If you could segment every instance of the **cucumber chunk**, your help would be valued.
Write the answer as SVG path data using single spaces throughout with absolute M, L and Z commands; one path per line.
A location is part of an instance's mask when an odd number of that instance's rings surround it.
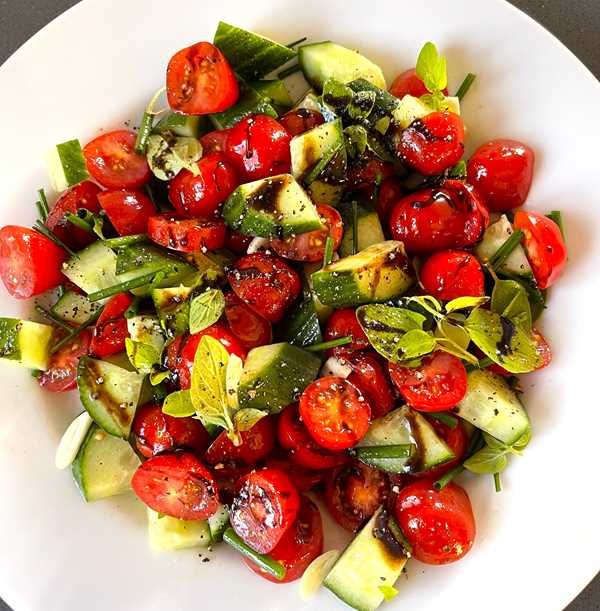
M 418 98 L 407 94 L 402 99 L 399 105 L 392 113 L 394 119 L 404 130 L 414 121 L 434 112 L 431 107 Z M 446 97 L 444 101 L 450 111 L 460 116 L 460 100 L 456 97 Z
M 12 362 L 34 370 L 46 370 L 48 365 L 50 345 L 54 331 L 52 326 L 30 321 L 8 318 L 0 318 L 0 359 Z
M 375 64 L 357 52 L 329 41 L 300 46 L 298 53 L 298 57 L 300 65 L 306 78 L 312 85 L 321 90 L 325 81 L 331 78 L 335 79 L 343 83 L 347 83 L 356 79 L 362 78 L 382 89 L 387 89 L 386 83 L 382 70 Z
M 96 424 L 92 424 L 72 465 L 72 473 L 84 499 L 89 502 L 121 494 L 129 491 L 131 478 L 141 462 L 128 442 L 108 434 Z
M 400 296 L 414 284 L 415 278 L 402 243 L 390 240 L 373 245 L 352 256 L 348 256 L 333 263 L 312 274 L 313 288 L 318 298 L 323 304 L 335 307 L 348 307 L 366 303 L 383 301 Z
M 70 258 L 63 266 L 63 274 L 77 286 L 88 294 L 113 286 L 121 281 L 116 277 L 116 269 L 117 255 L 101 241 L 97 241 Z
M 282 238 L 323 228 L 315 206 L 302 188 L 290 174 L 283 174 L 241 185 L 229 196 L 224 205 L 222 213 L 228 225 L 244 234 L 259 237 L 278 237 Z
M 277 79 L 270 80 L 262 80 L 249 82 L 249 86 L 251 87 L 261 96 L 268 99 L 275 107 L 278 112 L 289 110 L 292 106 L 293 102 L 283 80 Z
M 161 327 L 159 317 L 147 314 L 133 316 L 133 317 L 127 320 L 127 327 L 130 338 L 135 342 L 139 342 L 154 347 L 159 354 L 161 353 L 165 343 L 165 339 Z
M 287 406 L 297 400 L 304 389 L 318 374 L 321 363 L 320 357 L 287 343 L 277 343 L 252 349 L 247 356 L 238 389 L 238 397 L 241 408 L 253 408 L 266 411 L 273 414 L 278 413 Z
M 226 506 L 221 504 L 215 513 L 208 518 L 208 522 L 211 538 L 213 542 L 218 542 L 222 541 L 224 531 L 229 527 L 229 511 Z
M 385 237 L 379 216 L 373 207 L 360 203 L 357 206 L 357 244 L 354 250 L 357 252 L 361 251 L 371 246 L 385 241 Z M 353 250 L 353 227 L 354 221 L 352 207 L 351 203 L 345 203 L 338 208 L 342 216 L 344 231 L 342 241 L 338 252 L 341 258 L 346 257 L 351 255 Z
M 77 381 L 81 402 L 92 418 L 102 429 L 111 435 L 125 439 L 129 437 L 131 426 L 137 406 L 142 386 L 144 375 L 124 369 L 112 363 L 83 356 L 79 361 L 77 377 Z
M 226 129 L 231 127 L 247 116 L 254 114 L 264 114 L 276 118 L 279 116 L 276 109 L 271 103 L 270 98 L 261 94 L 245 82 L 239 81 L 240 94 L 238 100 L 235 105 L 222 112 L 211 114 L 210 119 L 216 129 Z
M 530 429 L 530 422 L 527 414 L 517 395 L 502 377 L 489 371 L 476 369 L 468 373 L 467 382 L 467 392 L 462 400 L 452 412 L 484 431 L 508 445 L 512 445 Z
M 322 268 L 322 264 L 318 261 L 313 263 L 305 263 L 303 266 L 303 274 L 307 285 L 311 292 L 313 302 L 318 319 L 321 324 L 324 324 L 333 312 L 333 308 L 322 303 L 314 292 L 312 282 L 312 274 Z
M 168 131 L 177 136 L 198 138 L 201 135 L 212 130 L 212 126 L 207 116 L 193 115 L 184 115 L 169 111 L 159 121 L 153 128 L 152 133 L 163 133 Z
M 46 158 L 47 167 L 49 174 L 51 184 L 54 190 L 58 192 L 62 192 L 68 188 L 90 178 L 81 146 L 79 140 L 74 139 L 57 145 L 48 151 Z
M 51 309 L 52 313 L 65 321 L 79 325 L 83 323 L 101 307 L 101 303 L 97 302 L 90 302 L 86 297 L 68 289 L 64 294 L 54 305 Z
M 198 547 L 208 547 L 211 542 L 211 534 L 207 520 L 182 520 L 165 515 L 161 516 L 152 509 L 147 508 L 148 526 L 148 531 L 150 546 L 157 551 L 164 551 L 177 550 Z
M 190 309 L 189 298 L 193 289 L 190 287 L 183 286 L 176 287 L 155 289 L 152 292 L 152 298 L 159 318 L 160 324 L 166 335 L 170 339 L 179 335 L 186 333 L 189 328 L 189 315 Z

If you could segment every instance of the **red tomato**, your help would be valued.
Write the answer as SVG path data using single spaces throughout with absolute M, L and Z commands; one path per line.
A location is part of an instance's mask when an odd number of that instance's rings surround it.
M 227 228 L 225 222 L 221 219 L 212 219 L 208 220 L 198 219 L 179 219 L 167 214 L 151 216 L 148 220 L 148 232 L 150 239 L 162 246 L 182 252 L 189 253 L 199 252 L 204 249 L 213 250 L 224 247 Z
M 41 372 L 38 378 L 39 385 L 46 390 L 54 392 L 63 392 L 73 390 L 77 387 L 77 368 L 80 358 L 88 354 L 91 338 L 91 330 L 85 329 L 68 344 L 52 355 L 51 355 L 47 370 Z
M 345 464 L 348 460 L 347 454 L 343 452 L 329 452 L 318 445 L 313 439 L 300 419 L 298 403 L 294 403 L 288 406 L 281 414 L 278 421 L 278 440 L 281 447 L 289 451 L 292 462 L 308 469 L 319 470 L 330 469 Z
M 326 473 L 325 471 L 311 470 L 294 463 L 283 453 L 276 456 L 270 455 L 267 459 L 265 465 L 270 468 L 280 469 L 286 472 L 299 492 L 307 492 L 311 490 L 318 484 L 322 482 Z
M 501 212 L 521 206 L 526 200 L 532 182 L 534 162 L 534 152 L 526 145 L 515 140 L 501 139 L 491 141 L 478 148 L 468 162 L 467 167 L 467 181 L 476 188 L 490 211 Z
M 392 388 L 384 369 L 377 355 L 364 351 L 352 353 L 347 359 L 352 368 L 352 373 L 348 376 L 347 380 L 356 386 L 367 399 L 372 410 L 372 418 L 378 418 L 385 415 L 393 408 L 395 400 Z
M 351 531 L 357 531 L 367 519 L 371 517 L 381 504 L 385 502 L 389 490 L 388 479 L 385 473 L 357 461 L 339 468 L 330 473 L 326 481 L 325 498 L 326 505 L 333 518 L 344 528 Z
M 236 263 L 226 268 L 227 278 L 233 290 L 241 300 L 248 304 L 251 308 L 264 318 L 271 322 L 278 322 L 283 318 L 285 311 L 294 301 L 300 293 L 302 286 L 298 275 L 292 268 L 275 256 L 263 253 L 255 253 L 241 257 Z
M 554 284 L 563 271 L 567 257 L 567 250 L 559 226 L 552 220 L 536 212 L 528 211 L 519 211 L 515 214 L 514 227 L 523 231 L 524 235 L 523 242 L 528 259 L 539 287 L 545 289 Z
M 166 364 L 169 369 L 178 375 L 180 389 L 189 389 L 191 384 L 191 373 L 196 352 L 202 337 L 208 335 L 218 340 L 226 349 L 230 354 L 234 354 L 245 360 L 246 353 L 235 336 L 234 337 L 225 324 L 218 322 L 205 329 L 193 335 L 180 336 L 168 345 L 166 349 Z
M 125 350 L 125 340 L 129 335 L 127 324 L 124 314 L 133 301 L 132 296 L 128 293 L 120 293 L 111 298 L 107 303 L 99 317 L 93 332 L 90 349 L 90 353 L 100 358 L 116 354 Z
M 257 471 L 253 471 L 241 479 L 236 486 L 237 492 L 231 507 L 230 516 L 231 524 L 235 531 L 251 548 L 260 553 L 269 553 L 275 548 L 297 517 L 300 505 L 300 497 L 287 474 L 283 471 L 276 469 L 264 469 Z
M 350 448 L 357 444 L 365 435 L 369 425 L 371 414 L 370 404 L 357 388 L 345 379 L 334 376 L 326 376 L 311 383 L 304 391 L 300 400 L 300 415 L 309 433 L 318 444 L 330 450 L 342 450 Z
M 168 103 L 173 110 L 180 113 L 191 115 L 200 115 L 224 111 L 235 104 L 239 96 L 239 87 L 234 73 L 228 61 L 218 48 L 209 42 L 200 42 L 179 51 L 170 59 L 167 67 L 166 82 Z
M 86 209 L 95 214 L 99 213 L 101 209 L 97 196 L 102 191 L 97 185 L 90 181 L 85 181 L 63 192 L 51 210 L 46 221 L 47 227 L 63 242 L 75 250 L 80 250 L 92 243 L 95 239 L 90 233 L 73 225 L 64 217 L 68 213 L 77 214 L 77 209 Z
M 145 195 L 139 191 L 127 190 L 113 190 L 103 192 L 98 194 L 98 199 L 112 224 L 121 236 L 144 233 L 147 231 L 148 221 L 151 216 L 156 214 L 156 209 L 151 200 Z
M 401 73 L 394 79 L 389 89 L 390 93 L 401 100 L 406 95 L 410 95 L 416 97 L 421 97 L 421 96 L 429 93 L 422 80 L 417 76 L 415 67 L 413 68 Z M 448 95 L 448 91 L 447 88 L 443 90 L 444 95 Z
M 227 140 L 227 153 L 243 182 L 248 182 L 275 175 L 290 172 L 291 165 L 290 146 L 291 136 L 279 122 L 269 116 L 260 114 L 246 117 L 230 129 Z
M 320 513 L 317 506 L 308 497 L 302 496 L 297 517 L 293 524 L 285 533 L 277 545 L 269 554 L 272 559 L 281 563 L 286 570 L 284 579 L 279 580 L 267 573 L 250 560 L 244 557 L 245 564 L 256 573 L 269 581 L 276 583 L 287 583 L 300 578 L 310 563 L 323 552 L 323 528 Z
M 457 180 L 446 180 L 440 188 L 430 188 L 415 192 L 401 199 L 394 208 L 390 220 L 390 229 L 394 239 L 402 241 L 410 254 L 419 254 L 452 248 L 463 248 L 476 243 L 489 223 L 489 213 L 480 200 L 475 190 L 469 185 Z
M 229 129 L 218 130 L 212 131 L 200 137 L 200 142 L 204 156 L 214 152 L 222 153 L 226 151 L 226 143 L 229 131 Z
M 235 230 L 229 228 L 227 232 L 226 241 L 225 247 L 230 250 L 236 254 L 241 255 L 246 254 L 247 249 L 253 238 L 252 236 L 247 236 Z
M 148 459 L 137 469 L 131 481 L 131 485 L 138 498 L 154 511 L 182 520 L 205 520 L 217 511 L 219 504 L 218 490 L 213 476 L 203 463 L 191 452 L 178 452 L 169 454 L 162 454 Z
M 355 351 L 366 349 L 370 347 L 369 341 L 356 316 L 355 310 L 346 307 L 345 309 L 335 310 L 327 321 L 326 328 L 324 334 L 324 341 L 330 341 L 341 337 L 352 336 L 352 342 L 343 346 L 338 346 L 327 351 L 327 356 L 346 357 Z
M 49 239 L 32 229 L 11 225 L 3 227 L 0 231 L 0 275 L 9 294 L 16 299 L 26 299 L 44 292 L 57 286 L 63 282 L 62 265 L 67 257 L 66 252 Z
M 270 454 L 275 444 L 275 427 L 271 416 L 264 416 L 251 429 L 240 433 L 242 444 L 235 446 L 224 431 L 220 433 L 208 448 L 204 457 L 205 461 L 216 469 L 216 465 L 223 465 L 219 470 L 220 474 L 224 468 L 228 470 L 252 466 Z
M 383 224 L 387 224 L 394 206 L 400 200 L 404 194 L 404 190 L 401 181 L 396 177 L 392 176 L 384 179 L 380 185 L 377 199 L 376 208 L 380 219 Z
M 132 426 L 132 430 L 135 435 L 137 449 L 143 456 L 148 457 L 167 451 L 179 448 L 185 448 L 202 455 L 210 443 L 210 437 L 199 420 L 191 417 L 173 417 L 163 413 L 160 405 L 149 403 L 137 409 Z
M 90 142 L 82 149 L 85 158 L 88 171 L 93 178 L 103 186 L 110 189 L 137 189 L 150 179 L 151 172 L 145 157 L 134 152 L 136 136 L 134 132 L 126 130 L 118 130 L 101 135 Z
M 372 153 L 368 153 L 359 157 L 349 166 L 347 176 L 347 187 L 350 189 L 358 189 L 366 187 L 373 184 L 379 179 L 383 179 L 392 175 L 394 169 L 391 163 L 381 160 Z
M 412 547 L 413 556 L 421 562 L 438 565 L 453 562 L 463 557 L 472 547 L 476 533 L 476 527 L 469 497 L 463 489 L 454 483 L 450 483 L 439 491 L 434 488 L 431 480 L 421 480 L 404 487 L 398 495 L 395 511 L 395 515 L 399 525 Z
M 477 259 L 469 252 L 456 250 L 449 250 L 435 253 L 426 260 L 420 271 L 420 279 L 426 293 L 433 296 L 442 301 L 449 301 L 458 297 L 469 296 L 479 297 L 484 295 L 484 274 L 481 266 Z
M 408 404 L 415 409 L 425 411 L 442 411 L 455 406 L 465 396 L 467 385 L 467 375 L 465 367 L 461 360 L 447 352 L 437 351 L 424 357 L 418 367 L 406 367 L 390 362 L 389 369 L 392 380 Z
M 325 228 L 301 234 L 285 239 L 271 239 L 271 246 L 280 257 L 301 261 L 317 262 L 323 260 L 327 238 L 331 237 L 333 241 L 333 252 L 337 250 L 341 243 L 343 235 L 343 224 L 341 214 L 334 208 L 325 204 L 317 204 L 317 211 Z
M 395 149 L 402 162 L 421 174 L 428 176 L 439 174 L 458 163 L 464 153 L 464 126 L 461 117 L 451 112 L 446 111 L 442 112 L 434 112 L 420 119 L 414 120 L 409 127 L 403 130 L 395 131 L 392 137 Z
M 536 367 L 536 371 L 544 368 L 549 365 L 552 359 L 552 351 L 550 346 L 545 338 L 536 328 L 532 328 L 531 333 L 532 338 L 535 344 L 536 350 L 542 361 L 540 365 Z M 497 364 L 493 363 L 486 368 L 491 371 L 500 375 L 509 377 L 515 375 Z M 486 356 L 478 349 L 476 349 L 476 354 L 480 357 Z
M 196 176 L 186 169 L 179 172 L 169 183 L 169 200 L 179 214 L 185 217 L 198 217 L 207 218 L 217 214 L 219 206 L 231 193 L 239 185 L 234 167 L 221 153 L 211 153 L 203 157 L 197 164 L 198 172 Z
M 427 477 L 434 480 L 438 479 L 458 464 L 464 459 L 469 440 L 467 433 L 460 420 L 456 427 L 452 428 L 441 422 L 433 418 L 427 419 L 434 428 L 436 432 L 446 443 L 452 451 L 456 458 L 441 465 L 428 470 L 411 474 L 415 477 Z
M 317 111 L 304 108 L 298 108 L 300 109 L 290 111 L 282 116 L 279 120 L 281 124 L 292 137 L 299 135 L 324 123 L 325 121 L 323 115 Z
M 225 315 L 230 328 L 232 332 L 239 340 L 245 349 L 250 350 L 256 347 L 266 345 L 272 343 L 272 330 L 270 322 L 261 317 L 242 301 L 232 292 L 225 293 Z

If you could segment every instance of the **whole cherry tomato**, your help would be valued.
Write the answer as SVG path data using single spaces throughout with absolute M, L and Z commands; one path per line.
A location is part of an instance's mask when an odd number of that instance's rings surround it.
M 393 81 L 389 89 L 390 93 L 401 100 L 406 95 L 410 95 L 414 97 L 420 97 L 429 93 L 422 80 L 417 75 L 415 68 L 412 68 L 399 74 Z M 448 95 L 448 91 L 447 88 L 443 90 L 444 95 Z
M 247 236 L 235 230 L 228 228 L 225 247 L 238 255 L 246 254 L 248 246 L 252 242 L 253 238 L 252 236 Z
M 327 321 L 326 328 L 324 334 L 324 340 L 329 341 L 348 336 L 352 336 L 352 343 L 332 348 L 327 351 L 327 356 L 347 357 L 355 351 L 370 348 L 370 343 L 357 318 L 355 310 L 350 308 L 345 308 L 334 311 Z
M 307 469 L 291 461 L 285 452 L 279 452 L 275 455 L 271 454 L 265 461 L 265 466 L 269 468 L 274 468 L 282 470 L 286 472 L 299 492 L 306 492 L 310 491 L 316 486 L 324 480 L 326 471 L 323 471 Z
M 92 335 L 90 329 L 85 329 L 70 342 L 51 356 L 49 362 L 47 370 L 41 372 L 38 378 L 39 385 L 46 390 L 54 392 L 63 392 L 73 390 L 77 387 L 77 369 L 80 358 L 88 354 Z
M 376 209 L 382 224 L 387 225 L 394 206 L 400 200 L 404 194 L 404 190 L 402 184 L 398 178 L 393 176 L 391 176 L 384 179 L 379 187 L 378 196 L 376 204 Z
M 223 153 L 226 151 L 226 143 L 229 131 L 229 129 L 218 130 L 212 131 L 200 137 L 200 143 L 202 147 L 202 151 L 204 156 L 214 152 Z
M 294 110 L 292 110 L 282 116 L 279 120 L 281 124 L 292 137 L 299 135 L 324 123 L 325 121 L 323 115 L 317 111 L 305 108 L 301 108 Z
M 162 246 L 181 252 L 190 253 L 198 252 L 203 249 L 214 250 L 224 247 L 227 229 L 225 222 L 221 219 L 179 219 L 167 214 L 151 216 L 148 220 L 148 234 L 151 240 Z
M 378 418 L 385 415 L 393 408 L 395 400 L 391 385 L 389 381 L 385 370 L 376 354 L 366 351 L 360 351 L 352 353 L 348 358 L 348 362 L 352 368 L 352 372 L 347 379 L 358 388 L 367 399 L 372 409 L 372 418 Z
M 481 265 L 475 257 L 469 252 L 457 250 L 449 250 L 435 253 L 426 260 L 420 271 L 420 279 L 426 293 L 444 301 L 449 301 L 456 298 L 466 296 L 480 297 L 484 295 L 484 275 Z
M 133 301 L 132 296 L 128 293 L 121 293 L 114 296 L 107 302 L 94 327 L 90 348 L 90 353 L 101 358 L 125 351 L 125 340 L 129 335 L 127 324 L 124 314 Z
M 521 206 L 526 200 L 532 182 L 534 163 L 534 153 L 528 146 L 518 141 L 505 139 L 491 141 L 478 148 L 468 162 L 467 167 L 467 181 L 475 187 L 490 211 L 501 212 Z
M 260 316 L 231 291 L 225 294 L 225 315 L 230 328 L 232 332 L 239 340 L 245 349 L 250 350 L 253 348 L 271 343 L 272 339 L 272 328 L 270 322 Z
M 376 182 L 392 175 L 394 170 L 393 165 L 390 163 L 382 160 L 373 153 L 368 153 L 359 157 L 349 166 L 347 174 L 347 187 L 350 189 L 357 189 L 364 188 Z
M 156 209 L 151 200 L 145 195 L 139 191 L 127 190 L 108 190 L 98 194 L 98 200 L 108 217 L 120 236 L 123 236 L 135 234 L 146 233 L 149 219 L 152 215 L 156 214 Z

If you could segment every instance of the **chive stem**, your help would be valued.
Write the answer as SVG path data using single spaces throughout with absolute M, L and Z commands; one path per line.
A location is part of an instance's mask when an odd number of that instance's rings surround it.
M 144 275 L 92 293 L 88 294 L 88 300 L 92 302 L 102 300 L 120 293 L 129 291 L 136 288 L 152 283 L 156 276 L 163 272 L 152 272 Z
M 45 192 L 43 188 L 40 188 L 38 191 L 40 205 L 41 205 L 44 211 L 44 217 L 46 217 L 41 220 L 45 221 L 47 219 L 49 212 L 49 206 Z
M 311 352 L 317 352 L 326 350 L 332 348 L 349 344 L 353 341 L 353 336 L 346 336 L 344 337 L 336 338 L 336 339 L 318 343 L 313 344 L 308 346 L 304 346 L 304 350 Z
M 323 267 L 325 267 L 331 263 L 333 255 L 333 244 L 334 246 L 333 238 L 329 235 L 326 240 L 323 258 Z
M 456 93 L 456 97 L 462 100 L 470 88 L 476 78 L 476 75 L 472 73 L 468 73 L 463 81 L 460 86 Z
M 495 491 L 498 493 L 502 491 L 502 487 L 501 483 L 500 474 L 501 473 L 498 472 L 494 473 L 494 479 Z
M 64 285 L 63 286 L 62 284 L 58 286 L 57 291 L 57 296 L 59 299 L 64 296 L 64 295 L 66 291 Z
M 495 271 L 498 271 L 506 261 L 509 256 L 520 243 L 524 235 L 523 231 L 519 229 L 512 233 L 510 237 L 506 240 L 490 258 L 489 263 Z
M 244 556 L 252 561 L 263 570 L 277 579 L 281 580 L 285 578 L 286 570 L 284 566 L 267 555 L 258 553 L 247 545 L 230 526 L 223 534 L 223 540 Z
M 68 213 L 64 216 L 66 220 L 77 227 L 87 232 L 92 234 L 94 233 L 93 228 L 88 222 L 81 218 L 77 215 L 72 213 Z
M 139 296 L 135 296 L 132 302 L 129 307 L 125 310 L 124 315 L 125 319 L 130 319 L 137 315 L 140 305 L 141 299 Z
M 119 248 L 136 244 L 146 242 L 149 240 L 147 234 L 134 234 L 132 235 L 125 236 L 114 238 L 110 238 L 103 241 L 106 246 L 110 248 Z
M 42 203 L 38 200 L 35 203 L 41 222 L 45 223 L 47 219 L 47 213 Z
M 297 40 L 293 42 L 286 45 L 288 48 L 292 48 L 306 41 L 307 39 L 307 37 L 303 37 L 303 38 Z
M 75 252 L 50 231 L 44 224 L 38 221 L 34 224 L 33 229 L 56 244 L 58 246 L 63 249 L 67 252 L 72 256 L 78 256 Z
M 555 210 L 546 215 L 546 216 L 557 224 L 560 230 L 563 240 L 565 239 L 565 235 L 561 211 Z
M 488 357 L 485 357 L 479 361 L 478 366 L 481 369 L 488 367 L 494 363 L 494 361 Z
M 134 146 L 134 151 L 139 155 L 144 155 L 146 151 L 148 139 L 152 131 L 153 125 L 153 115 L 146 110 L 143 114 L 137 134 Z
M 95 323 L 98 319 L 103 311 L 104 307 L 101 307 L 95 312 L 78 327 L 72 330 L 70 333 L 57 343 L 56 343 L 50 351 L 50 354 L 54 354 L 64 346 L 71 342 L 74 339 L 84 330 Z
M 301 68 L 299 64 L 293 64 L 293 65 L 281 71 L 277 74 L 278 79 L 283 79 L 297 72 L 301 71 Z
M 355 450 L 356 454 L 359 459 L 387 459 L 410 458 L 414 453 L 416 446 L 411 443 L 406 444 L 398 444 L 383 446 L 372 446 L 356 447 Z
M 358 204 L 356 200 L 352 200 L 352 255 L 355 255 L 358 251 Z
M 452 429 L 456 428 L 458 425 L 458 418 L 454 417 L 446 412 L 431 412 L 427 415 L 441 422 L 447 426 Z
M 36 305 L 34 310 L 47 319 L 53 322 L 58 326 L 69 331 L 69 332 L 73 330 L 73 327 L 64 321 L 56 315 L 39 305 Z

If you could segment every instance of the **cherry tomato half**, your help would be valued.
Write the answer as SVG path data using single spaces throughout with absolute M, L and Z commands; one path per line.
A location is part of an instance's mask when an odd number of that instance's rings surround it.
M 142 233 L 146 233 L 149 219 L 152 215 L 156 214 L 156 209 L 151 200 L 145 195 L 139 191 L 127 190 L 110 190 L 98 193 L 98 199 L 102 208 L 104 209 L 109 219 L 121 237 L 123 236 Z
M 464 150 L 464 125 L 460 116 L 448 111 L 434 112 L 420 119 L 414 120 L 408 128 L 394 132 L 392 136 L 394 146 L 397 154 L 403 162 L 421 174 L 428 176 L 442 173 L 446 169 L 454 166 L 462 157 Z
M 290 144 L 291 136 L 279 122 L 269 116 L 260 114 L 246 117 L 230 129 L 227 140 L 227 153 L 243 182 L 248 182 L 275 175 L 289 172 L 291 167 Z
M 403 242 L 409 254 L 419 254 L 452 248 L 464 248 L 478 241 L 489 222 L 489 213 L 480 200 L 475 190 L 469 185 L 457 180 L 446 180 L 440 188 L 421 190 L 406 196 L 397 203 L 392 212 L 390 220 L 390 227 L 392 235 L 395 239 Z
M 330 469 L 345 464 L 348 460 L 347 454 L 343 452 L 328 452 L 315 442 L 300 419 L 298 403 L 294 403 L 288 406 L 281 414 L 279 418 L 277 431 L 279 444 L 282 448 L 289 450 L 290 460 L 294 463 L 308 469 L 319 470 Z
M 341 243 L 343 235 L 343 224 L 341 214 L 334 208 L 325 204 L 317 204 L 316 208 L 325 229 L 308 232 L 284 239 L 271 239 L 271 247 L 281 257 L 298 261 L 306 261 L 310 262 L 321 261 L 324 255 L 327 238 L 331 237 L 333 241 L 333 252 L 337 251 Z
M 218 130 L 212 131 L 200 137 L 200 142 L 204 156 L 214 152 L 222 153 L 226 151 L 226 145 L 229 129 Z
M 381 504 L 385 502 L 389 490 L 388 479 L 385 473 L 357 461 L 339 468 L 330 473 L 326 481 L 325 497 L 326 505 L 333 518 L 344 528 L 354 532 L 358 530 L 367 519 L 371 517 Z
M 41 234 L 31 229 L 8 224 L 0 230 L 0 275 L 8 292 L 12 297 L 22 300 L 42 293 L 57 286 L 63 282 L 62 264 L 67 257 L 67 253 L 53 242 Z
M 154 511 L 182 520 L 205 520 L 218 510 L 219 498 L 216 483 L 211 473 L 195 455 L 189 452 L 177 452 L 151 457 L 138 468 L 132 478 L 131 485 L 138 498 Z
M 253 348 L 271 343 L 272 339 L 272 328 L 270 322 L 260 316 L 246 304 L 233 292 L 229 292 L 225 294 L 225 315 L 231 331 L 239 340 L 245 349 L 250 350 Z
M 88 355 L 92 335 L 90 329 L 85 329 L 68 344 L 55 353 L 51 355 L 47 370 L 41 372 L 38 378 L 39 385 L 46 390 L 54 392 L 63 392 L 73 390 L 77 387 L 77 369 L 80 357 Z
M 307 469 L 291 461 L 287 454 L 283 452 L 278 452 L 277 455 L 270 454 L 265 463 L 266 467 L 279 469 L 285 471 L 289 476 L 292 482 L 300 493 L 307 492 L 311 490 L 316 486 L 323 481 L 326 471 L 322 471 Z
M 443 464 L 426 471 L 412 473 L 413 476 L 418 478 L 423 477 L 427 477 L 434 480 L 438 479 L 458 464 L 464 459 L 469 440 L 468 434 L 460 421 L 452 428 L 436 419 L 427 417 L 428 420 L 435 430 L 439 437 L 443 439 L 454 454 L 455 458 Z
M 90 348 L 90 352 L 100 358 L 116 354 L 125 350 L 125 340 L 129 335 L 127 324 L 124 314 L 133 301 L 132 296 L 128 293 L 121 293 L 112 297 L 106 304 L 94 328 Z
M 453 562 L 463 557 L 472 548 L 476 534 L 476 527 L 469 497 L 463 489 L 452 482 L 439 491 L 433 487 L 432 480 L 421 480 L 404 487 L 398 495 L 395 511 L 395 516 L 399 525 L 412 547 L 414 557 L 422 562 L 437 565 Z
M 212 219 L 208 220 L 198 219 L 179 219 L 167 214 L 151 216 L 148 220 L 148 234 L 151 240 L 162 246 L 181 252 L 190 253 L 198 252 L 203 249 L 214 250 L 224 247 L 227 228 L 225 222 L 221 219 Z
M 296 519 L 300 505 L 300 496 L 286 473 L 276 469 L 264 469 L 259 471 L 254 471 L 239 480 L 236 486 L 237 492 L 231 507 L 230 516 L 231 525 L 244 542 L 259 553 L 268 553 L 273 550 Z
M 166 82 L 168 103 L 173 110 L 180 113 L 191 115 L 200 115 L 219 112 L 223 111 L 235 104 L 239 96 L 239 87 L 234 73 L 228 61 L 218 48 L 209 42 L 200 42 L 179 51 L 170 59 L 167 67 Z
M 501 139 L 491 141 L 478 148 L 468 162 L 467 167 L 467 181 L 475 187 L 490 211 L 501 212 L 521 206 L 526 200 L 532 182 L 534 163 L 534 152 L 526 145 L 515 140 Z
M 221 153 L 210 153 L 202 158 L 197 164 L 197 174 L 195 175 L 187 169 L 180 171 L 169 183 L 169 200 L 180 215 L 184 217 L 198 217 L 207 218 L 216 214 L 220 205 L 238 185 L 237 175 L 231 162 Z
M 350 448 L 357 444 L 365 435 L 369 425 L 371 414 L 371 408 L 367 400 L 356 387 L 345 379 L 334 376 L 326 376 L 312 382 L 304 391 L 300 400 L 300 415 L 309 433 L 318 444 L 330 450 L 342 450 Z
M 170 450 L 185 448 L 199 454 L 203 454 L 210 442 L 210 437 L 199 420 L 191 417 L 173 417 L 163 413 L 160 405 L 149 403 L 137 409 L 132 426 L 132 430 L 135 435 L 137 449 L 143 456 L 148 457 Z
M 401 100 L 406 95 L 410 95 L 414 97 L 421 97 L 421 96 L 429 93 L 422 80 L 417 75 L 415 68 L 412 68 L 399 74 L 393 81 L 389 89 L 390 93 Z M 444 95 L 448 95 L 448 91 L 447 88 L 443 90 Z
M 465 396 L 467 385 L 467 375 L 465 367 L 460 359 L 444 351 L 436 351 L 430 355 L 424 356 L 421 361 L 421 365 L 414 367 L 404 367 L 395 363 L 389 363 L 389 369 L 392 380 L 408 404 L 415 409 L 425 411 L 442 411 L 455 406 Z
M 345 308 L 334 311 L 327 321 L 326 328 L 324 334 L 324 341 L 330 341 L 339 338 L 348 336 L 352 336 L 352 342 L 343 346 L 338 346 L 327 351 L 327 356 L 346 357 L 358 350 L 363 350 L 370 347 L 370 343 L 357 318 L 355 310 L 350 308 Z
M 136 137 L 134 132 L 126 130 L 118 130 L 101 135 L 90 142 L 82 149 L 85 158 L 88 171 L 93 178 L 103 186 L 110 189 L 136 189 L 146 183 L 151 177 L 151 172 L 145 156 L 135 153 L 134 148 Z
M 50 212 L 45 224 L 59 239 L 74 250 L 81 250 L 94 241 L 95 237 L 88 232 L 74 225 L 65 219 L 66 213 L 77 214 L 77 209 L 86 209 L 95 214 L 99 213 L 101 209 L 97 196 L 102 191 L 96 184 L 90 181 L 83 181 L 62 193 Z
M 359 157 L 349 166 L 347 176 L 347 187 L 350 189 L 357 189 L 364 188 L 375 183 L 378 180 L 383 179 L 392 175 L 394 170 L 393 165 L 380 159 L 373 153 L 368 153 Z
M 456 250 L 449 250 L 435 253 L 426 260 L 420 271 L 420 279 L 426 293 L 444 301 L 449 301 L 458 297 L 469 296 L 479 297 L 484 295 L 484 274 L 481 266 L 477 259 L 469 252 Z
M 285 311 L 299 295 L 302 287 L 298 274 L 278 257 L 262 253 L 254 253 L 240 258 L 236 263 L 226 268 L 226 274 L 231 287 L 238 297 L 264 318 L 271 322 L 277 322 L 283 318 Z
M 299 135 L 324 123 L 325 121 L 323 115 L 317 111 L 305 108 L 298 108 L 300 109 L 292 110 L 283 115 L 279 120 L 281 124 L 292 137 Z
M 554 221 L 536 212 L 528 211 L 519 211 L 515 214 L 514 227 L 523 231 L 524 235 L 523 242 L 527 257 L 531 266 L 538 285 L 541 289 L 545 289 L 552 285 L 562 273 L 567 259 L 567 249 L 559 227 Z
M 279 580 L 269 574 L 245 557 L 244 562 L 256 573 L 269 581 L 276 583 L 287 583 L 300 578 L 310 563 L 323 552 L 323 528 L 319 509 L 308 497 L 302 496 L 298 513 L 295 521 L 282 537 L 278 544 L 269 554 L 272 559 L 281 563 L 285 569 L 285 579 Z
M 247 236 L 233 229 L 229 228 L 227 232 L 225 247 L 238 255 L 246 254 L 247 248 L 254 238 L 251 236 Z
M 348 357 L 348 361 L 352 369 L 352 373 L 347 377 L 348 381 L 355 385 L 367 399 L 371 408 L 373 418 L 378 418 L 385 415 L 393 408 L 395 400 L 392 388 L 387 376 L 386 372 L 377 355 L 366 351 L 360 351 L 352 354 Z

